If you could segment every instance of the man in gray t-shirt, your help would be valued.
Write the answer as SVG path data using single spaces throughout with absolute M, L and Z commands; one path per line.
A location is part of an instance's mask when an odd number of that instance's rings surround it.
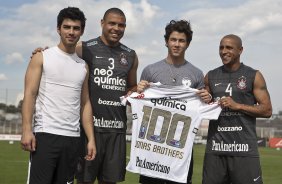
M 144 68 L 144 69 L 141 76 L 141 81 L 143 80 L 151 82 L 159 82 L 166 85 L 176 86 L 181 85 L 190 86 L 188 87 L 199 89 L 204 87 L 204 80 L 203 72 L 189 62 L 185 60 L 184 61 L 178 64 L 171 64 L 169 63 L 167 58 L 152 64 L 151 64 Z
M 148 87 L 150 82 L 159 82 L 163 84 L 172 86 L 183 85 L 188 86 L 192 88 L 200 89 L 199 94 L 201 98 L 204 102 L 209 102 L 211 98 L 208 92 L 201 88 L 204 88 L 204 79 L 203 72 L 199 69 L 193 65 L 184 58 L 186 51 L 192 39 L 192 35 L 193 33 L 190 26 L 190 23 L 184 20 L 177 21 L 173 20 L 165 27 L 165 38 L 166 46 L 168 49 L 168 54 L 166 58 L 153 64 L 147 66 L 143 71 L 141 76 L 141 80 L 138 84 L 137 88 L 137 92 L 142 93 L 144 89 Z M 143 184 L 176 184 L 176 182 L 154 178 L 149 177 L 141 175 L 139 182 Z M 193 161 L 193 157 L 192 159 L 187 179 L 187 184 L 192 184 Z

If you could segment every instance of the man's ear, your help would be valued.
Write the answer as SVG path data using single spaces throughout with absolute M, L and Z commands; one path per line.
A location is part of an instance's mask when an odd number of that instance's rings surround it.
M 241 47 L 240 50 L 240 55 L 241 55 L 243 51 L 243 47 Z
M 104 21 L 104 19 L 101 19 L 100 23 L 101 27 L 103 27 Z
M 191 42 L 188 42 L 187 45 L 186 50 L 188 48 Z
M 57 27 L 57 32 L 60 36 L 61 34 L 61 32 L 59 27 Z

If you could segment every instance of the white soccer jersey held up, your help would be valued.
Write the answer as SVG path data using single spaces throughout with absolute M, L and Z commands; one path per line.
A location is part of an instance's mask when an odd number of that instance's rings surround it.
M 217 119 L 221 111 L 221 107 L 217 104 L 207 104 L 201 101 L 200 97 L 196 93 L 197 89 L 188 88 L 184 86 L 178 86 L 152 85 L 142 93 L 132 93 L 127 99 L 131 104 L 133 121 L 130 160 L 126 169 L 131 172 L 137 173 L 151 177 L 164 179 L 182 183 L 186 182 L 190 163 L 193 144 L 194 139 L 200 124 L 203 119 Z

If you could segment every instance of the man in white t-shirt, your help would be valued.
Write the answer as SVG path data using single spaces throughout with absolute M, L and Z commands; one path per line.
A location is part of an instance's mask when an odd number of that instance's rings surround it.
M 21 141 L 22 150 L 30 151 L 30 157 L 29 174 L 27 183 L 32 184 L 60 184 L 73 183 L 75 171 L 77 165 L 80 141 L 80 116 L 81 118 L 83 127 L 86 133 L 88 141 L 85 160 L 93 160 L 96 154 L 96 148 L 94 138 L 92 112 L 88 90 L 88 68 L 86 63 L 76 55 L 75 48 L 78 41 L 84 30 L 86 20 L 82 11 L 75 7 L 69 7 L 61 10 L 57 18 L 57 31 L 60 37 L 60 44 L 44 51 L 36 53 L 32 58 L 27 69 L 25 79 L 25 87 L 22 111 L 22 119 L 23 129 Z

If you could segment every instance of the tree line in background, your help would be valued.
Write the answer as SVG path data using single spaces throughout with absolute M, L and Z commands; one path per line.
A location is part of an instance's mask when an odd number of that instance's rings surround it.
M 21 100 L 18 104 L 17 106 L 13 105 L 8 105 L 4 103 L 0 103 L 0 110 L 2 110 L 7 113 L 16 113 L 21 112 L 23 100 Z M 281 116 L 282 116 L 282 111 L 278 111 L 278 115 Z
M 17 106 L 13 105 L 8 105 L 4 103 L 0 103 L 0 110 L 2 110 L 7 113 L 17 113 L 21 112 L 22 106 L 22 104 L 23 100 L 21 100 Z

